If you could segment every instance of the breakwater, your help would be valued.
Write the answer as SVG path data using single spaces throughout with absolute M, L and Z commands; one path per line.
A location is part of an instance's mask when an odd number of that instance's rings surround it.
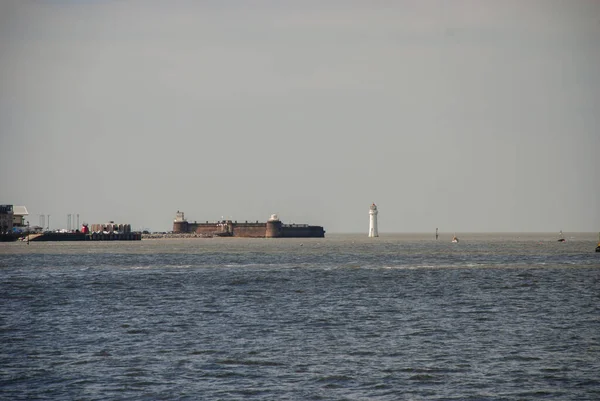
M 210 234 L 186 233 L 151 233 L 149 234 L 142 234 L 142 239 L 176 239 L 197 238 L 211 238 L 214 236 Z
M 23 240 L 33 242 L 66 241 L 124 241 L 141 240 L 142 234 L 138 232 L 118 233 L 113 232 L 109 233 L 91 233 L 69 232 L 65 233 L 57 232 L 46 232 L 48 233 L 37 234 L 33 234 L 28 237 L 24 237 Z

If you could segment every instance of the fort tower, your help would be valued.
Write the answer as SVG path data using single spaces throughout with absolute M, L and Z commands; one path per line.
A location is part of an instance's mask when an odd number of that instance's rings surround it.
M 272 214 L 266 224 L 266 230 L 265 237 L 268 238 L 278 238 L 282 236 L 282 222 L 281 222 L 276 214 Z
M 184 212 L 181 212 L 178 210 L 175 217 L 173 227 L 173 232 L 176 233 L 183 233 L 188 231 L 188 223 L 184 216 Z

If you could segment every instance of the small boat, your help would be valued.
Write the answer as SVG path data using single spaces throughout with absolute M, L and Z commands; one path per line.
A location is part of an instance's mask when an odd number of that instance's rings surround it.
M 561 229 L 560 231 L 559 236 L 559 240 L 558 238 L 557 242 L 566 242 L 566 240 L 563 236 L 563 233 Z
M 597 247 L 596 248 L 595 252 L 600 252 L 600 242 L 599 242 Z
M 454 243 L 458 243 L 459 241 L 458 237 L 455 235 L 454 234 L 452 241 L 450 242 Z

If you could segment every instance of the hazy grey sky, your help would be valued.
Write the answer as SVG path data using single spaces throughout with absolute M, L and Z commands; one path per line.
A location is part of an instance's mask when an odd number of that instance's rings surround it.
M 372 201 L 378 203 L 380 232 L 428 232 L 511 231 L 600 231 L 600 2 L 551 0 L 479 1 L 202 1 L 2 0 L 0 6 L 0 203 L 27 205 L 33 225 L 41 214 L 51 214 L 52 227 L 66 227 L 68 213 L 79 213 L 81 221 L 95 223 L 113 220 L 156 230 L 170 230 L 176 210 L 184 210 L 189 220 L 214 220 L 223 216 L 238 220 L 265 220 L 275 212 L 286 222 L 320 224 L 329 232 L 368 232 L 368 208 Z

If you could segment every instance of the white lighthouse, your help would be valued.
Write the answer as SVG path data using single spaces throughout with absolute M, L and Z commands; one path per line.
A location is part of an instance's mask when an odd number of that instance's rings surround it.
M 369 213 L 370 217 L 369 237 L 378 237 L 377 220 L 377 216 L 378 212 L 377 207 L 374 202 L 370 207 Z

